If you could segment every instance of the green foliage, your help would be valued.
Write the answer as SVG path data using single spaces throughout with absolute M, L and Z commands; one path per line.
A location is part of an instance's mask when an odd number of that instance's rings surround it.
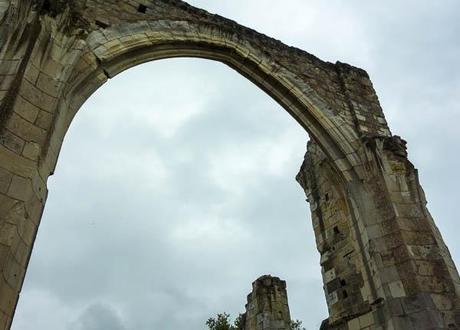
M 209 330 L 242 330 L 242 319 L 243 315 L 239 313 L 239 315 L 232 324 L 230 320 L 230 315 L 226 313 L 218 314 L 216 318 L 209 318 L 206 323 Z M 306 330 L 302 325 L 302 321 L 298 320 L 294 320 L 296 321 L 291 321 L 290 326 L 290 330 Z
M 290 330 L 307 330 L 303 327 L 302 326 L 302 321 L 298 320 L 294 320 L 296 321 L 291 321 L 290 326 Z
M 240 313 L 238 317 L 235 319 L 234 324 L 235 329 L 240 330 L 244 329 L 243 328 L 243 314 Z
M 232 326 L 230 319 L 230 315 L 226 313 L 222 313 L 224 314 L 218 314 L 216 318 L 209 318 L 206 323 L 207 327 L 208 325 L 209 330 L 239 330 L 241 325 L 241 319 L 242 315 L 240 314 L 238 318 L 234 321 Z

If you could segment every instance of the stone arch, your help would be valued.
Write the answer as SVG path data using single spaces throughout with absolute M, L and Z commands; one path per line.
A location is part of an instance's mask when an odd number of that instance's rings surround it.
M 330 212 L 328 200 L 310 193 L 318 187 L 334 187 L 341 202 L 346 204 L 347 219 L 355 231 L 348 238 L 355 241 L 360 259 L 355 265 L 363 280 L 355 288 L 353 296 L 360 297 L 360 308 L 342 310 L 331 305 L 355 303 L 345 294 L 329 301 L 331 317 L 323 324 L 326 329 L 407 329 L 454 328 L 460 325 L 460 278 L 447 249 L 428 211 L 416 170 L 408 160 L 404 141 L 390 132 L 369 77 L 365 71 L 340 62 L 332 64 L 224 18 L 193 7 L 179 0 L 74 0 L 2 0 L 0 4 L 0 187 L 0 287 L 0 329 L 7 329 L 10 325 L 47 195 L 46 180 L 53 173 L 63 138 L 73 117 L 83 102 L 109 78 L 128 68 L 146 61 L 177 56 L 195 56 L 223 62 L 255 83 L 285 108 L 309 133 L 312 138 L 304 165 L 298 177 L 313 205 Z M 335 269 L 344 269 L 338 256 L 347 250 L 345 244 L 329 253 L 334 255 L 334 262 L 324 275 L 325 283 L 333 282 L 337 276 Z M 333 295 L 337 287 L 331 286 L 326 292 Z
M 323 149 L 326 154 L 342 169 L 352 169 L 352 163 L 358 163 L 354 157 L 353 143 L 358 137 L 355 131 L 349 128 L 341 116 L 328 105 L 309 84 L 302 80 L 294 73 L 275 61 L 270 53 L 246 40 L 239 40 L 233 36 L 229 36 L 225 30 L 212 28 L 205 25 L 184 21 L 162 20 L 153 22 L 143 21 L 133 23 L 129 22 L 94 31 L 86 39 L 85 50 L 74 64 L 75 69 L 69 76 L 61 106 L 68 110 L 62 123 L 62 127 L 68 127 L 73 116 L 87 97 L 108 79 L 134 66 L 148 61 L 176 57 L 197 57 L 222 62 L 238 72 L 257 85 L 280 104 L 296 121 L 308 131 L 311 136 Z M 65 130 L 52 132 L 59 135 L 55 139 L 62 140 Z M 325 67 L 334 65 L 324 63 Z M 347 177 L 351 179 L 352 171 Z M 88 63 L 94 64 L 88 67 Z

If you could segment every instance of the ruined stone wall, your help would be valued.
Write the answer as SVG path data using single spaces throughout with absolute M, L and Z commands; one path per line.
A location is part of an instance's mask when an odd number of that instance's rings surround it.
M 324 284 L 330 315 L 324 326 L 336 329 L 454 329 L 460 327 L 459 277 L 448 251 L 425 206 L 426 202 L 415 169 L 408 160 L 404 142 L 391 134 L 367 72 L 347 64 L 325 62 L 304 51 L 291 47 L 232 21 L 191 6 L 179 0 L 0 0 L 0 275 L 0 329 L 7 329 L 12 319 L 47 195 L 47 178 L 53 173 L 67 128 L 83 102 L 106 81 L 117 74 L 146 61 L 181 56 L 199 57 L 223 62 L 256 84 L 281 105 L 307 131 L 312 139 L 305 162 L 298 177 L 306 192 L 312 207 L 313 221 L 322 263 Z
M 357 186 L 343 184 L 327 158 L 314 141 L 309 143 L 305 161 L 297 178 L 305 190 L 311 206 L 313 225 L 320 254 L 324 285 L 330 316 L 323 324 L 323 329 L 457 329 L 460 324 L 459 297 L 460 280 L 447 248 L 426 207 L 426 201 L 418 180 L 417 171 L 407 159 L 405 142 L 397 136 L 385 137 L 363 138 L 363 158 L 368 159 L 364 164 L 366 176 L 361 184 Z
M 289 310 L 286 286 L 286 282 L 270 275 L 265 275 L 258 278 L 252 285 L 252 292 L 247 296 L 246 312 L 243 316 L 243 330 L 290 330 L 291 319 Z
M 362 256 L 362 247 L 356 231 L 356 222 L 352 218 L 347 199 L 347 195 L 339 176 L 317 144 L 310 142 L 308 146 L 308 151 L 305 161 L 297 178 L 307 193 L 307 199 L 310 204 L 313 227 L 315 234 L 317 247 L 321 256 L 320 261 L 326 298 L 329 310 L 331 323 L 366 313 L 371 310 L 370 304 L 374 302 L 370 286 L 372 282 L 368 278 L 369 274 L 366 270 L 365 263 Z

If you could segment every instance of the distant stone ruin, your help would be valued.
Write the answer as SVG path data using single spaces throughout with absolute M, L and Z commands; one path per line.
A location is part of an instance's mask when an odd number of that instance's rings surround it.
M 252 285 L 253 290 L 247 297 L 246 311 L 242 319 L 243 330 L 290 330 L 290 326 L 291 320 L 287 297 L 286 282 L 270 275 L 265 275 L 258 278 Z

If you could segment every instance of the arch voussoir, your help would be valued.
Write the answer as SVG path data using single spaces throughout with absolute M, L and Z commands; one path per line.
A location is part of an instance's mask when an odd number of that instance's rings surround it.
M 451 257 L 428 211 L 416 170 L 407 158 L 405 141 L 391 134 L 369 77 L 365 71 L 343 63 L 329 63 L 222 17 L 208 13 L 178 0 L 159 0 L 127 1 L 113 0 L 37 1 L 0 1 L 0 21 L 9 23 L 0 25 L 0 275 L 0 330 L 10 326 L 47 195 L 46 180 L 54 171 L 64 137 L 73 118 L 83 103 L 110 78 L 136 65 L 149 61 L 175 57 L 198 57 L 225 63 L 258 86 L 281 105 L 311 136 L 304 163 L 297 177 L 310 202 L 314 229 L 320 254 L 326 298 L 330 315 L 323 325 L 324 329 L 445 329 L 460 328 L 460 278 Z

